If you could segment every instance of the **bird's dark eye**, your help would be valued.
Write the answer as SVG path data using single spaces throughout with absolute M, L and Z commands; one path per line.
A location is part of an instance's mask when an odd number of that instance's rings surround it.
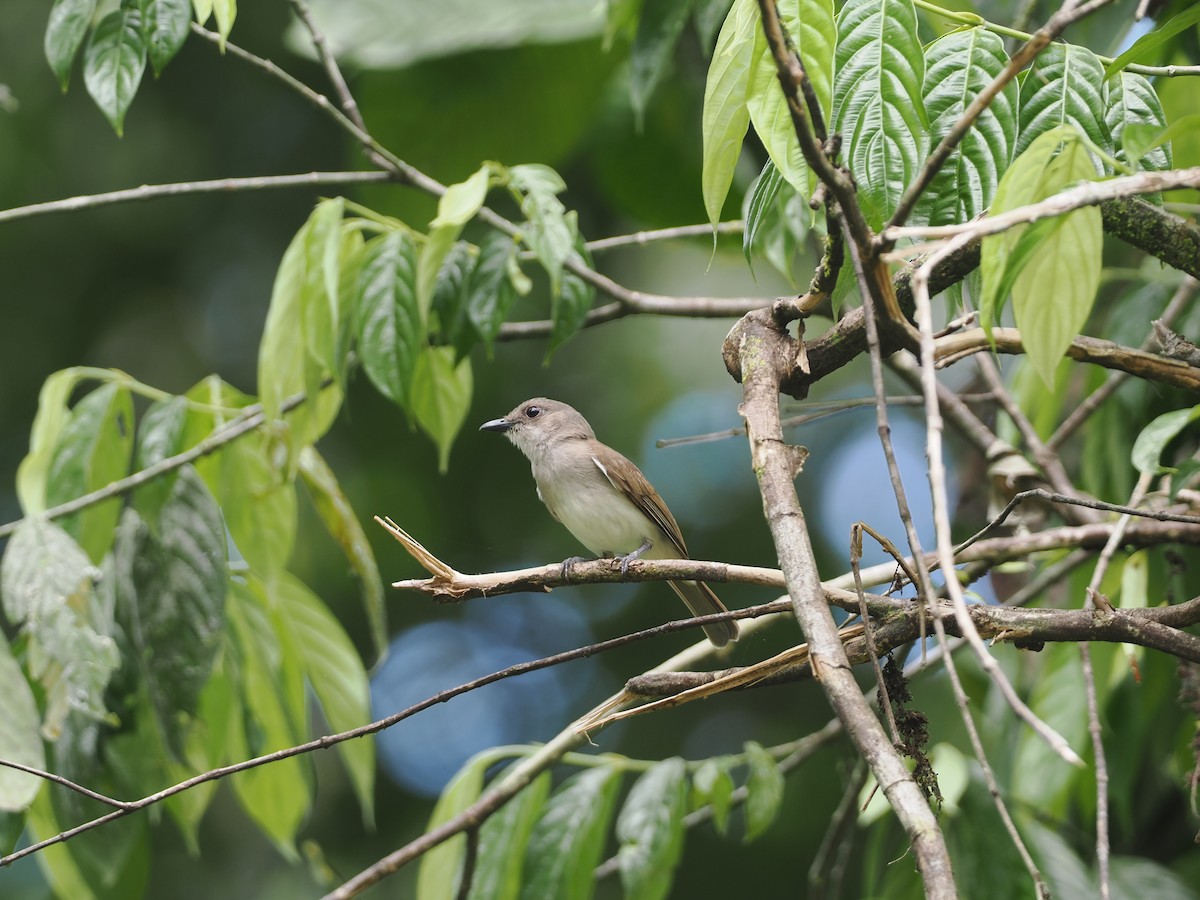
M 526 407 L 525 413 L 528 418 L 537 418 L 543 411 L 541 407 L 534 405 Z

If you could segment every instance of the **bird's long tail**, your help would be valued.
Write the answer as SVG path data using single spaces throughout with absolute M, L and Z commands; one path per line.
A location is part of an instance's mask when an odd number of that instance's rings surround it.
M 704 582 L 688 581 L 669 581 L 670 585 L 696 617 L 728 611 L 727 608 L 710 588 Z M 739 634 L 737 624 L 732 621 L 723 621 L 702 626 L 712 645 L 722 647 L 732 641 L 737 641 Z

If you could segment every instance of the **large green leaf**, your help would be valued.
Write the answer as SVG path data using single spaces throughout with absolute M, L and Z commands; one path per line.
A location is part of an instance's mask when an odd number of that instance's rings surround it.
M 335 732 L 346 731 L 370 722 L 370 694 L 367 674 L 350 638 L 326 605 L 295 577 L 285 572 L 280 574 L 271 590 L 279 604 L 281 618 L 302 660 L 302 665 L 327 722 Z M 374 771 L 375 758 L 373 738 L 340 742 L 337 747 L 363 811 L 364 821 L 369 825 L 373 819 Z
M 544 772 L 487 820 L 480 830 L 477 864 L 469 895 L 470 900 L 517 900 L 521 887 L 526 851 L 532 830 L 541 812 L 550 788 L 550 772 Z M 509 770 L 505 770 L 496 780 L 502 779 Z
M 344 205 L 342 198 L 320 201 L 304 227 L 304 273 L 299 301 L 304 344 L 309 354 L 323 372 L 332 375 L 340 384 L 343 365 L 338 356 L 341 320 L 339 291 Z
M 437 277 L 432 299 L 433 323 L 430 328 L 436 335 L 435 342 L 446 344 L 455 348 L 458 360 L 464 358 L 478 340 L 478 335 L 468 317 L 466 302 L 467 283 L 475 264 L 475 259 L 470 244 L 458 240 L 446 255 Z
M 1014 82 L 1010 82 L 980 115 L 949 157 L 922 198 L 914 216 L 915 221 L 938 226 L 969 221 L 989 207 L 1001 175 L 1008 167 L 1017 135 L 1018 88 Z M 925 52 L 924 102 L 931 123 L 932 143 L 940 141 L 972 102 L 1006 66 L 1008 59 L 1002 39 L 981 27 L 948 33 L 929 45 Z
M 755 44 L 759 28 L 759 14 L 756 0 L 735 0 L 721 29 L 707 75 L 702 115 L 702 194 L 710 222 L 715 226 L 720 220 L 723 206 L 733 180 L 733 176 L 750 120 L 747 97 L 755 56 Z
M 58 438 L 48 476 L 47 502 L 52 506 L 80 497 L 125 477 L 129 473 L 132 454 L 134 422 L 132 400 L 128 389 L 115 383 L 109 383 L 98 388 L 77 403 Z M 111 545 L 120 510 L 120 499 L 114 498 L 93 505 L 60 521 L 61 526 L 77 540 L 93 561 L 99 563 Z
M 834 130 L 843 134 L 845 156 L 856 179 L 869 224 L 879 226 L 894 209 L 908 184 L 912 181 L 929 151 L 928 121 L 923 101 L 924 58 L 917 32 L 917 20 L 912 0 L 848 0 L 838 14 L 833 94 Z
M 104 17 L 93 31 L 84 53 L 83 70 L 85 85 L 92 98 L 118 135 L 122 135 L 124 118 L 139 86 L 145 68 L 147 53 L 141 12 L 135 7 L 123 6 Z
M 458 882 L 461 876 L 461 865 L 466 849 L 466 836 L 458 834 L 433 848 L 421 857 L 418 873 L 416 895 L 417 900 L 453 900 L 457 895 Z M 482 790 L 485 770 L 495 760 L 490 751 L 485 751 L 471 758 L 452 779 L 442 792 L 426 826 L 426 833 L 452 819 L 478 799 Z
M 526 878 L 520 896 L 521 900 L 540 900 L 553 897 L 557 900 L 586 900 L 592 896 L 595 882 L 593 872 L 600 859 L 621 780 L 619 772 L 615 768 L 597 767 L 587 769 L 567 779 L 545 804 L 541 816 L 534 827 L 527 846 L 525 865 Z
M 78 367 L 53 372 L 44 382 L 39 394 L 38 410 L 31 430 L 29 451 L 18 466 L 16 481 L 16 491 L 23 513 L 28 516 L 44 512 L 47 507 L 47 481 L 59 438 L 71 415 L 67 399 L 83 374 Z
M 0 594 L 9 623 L 22 627 L 28 637 L 25 664 L 31 676 L 39 682 L 46 695 L 42 731 L 51 741 L 58 736 L 69 713 L 75 711 L 92 720 L 108 719 L 103 693 L 120 661 L 117 646 L 112 637 L 111 611 L 99 608 L 93 586 L 99 573 L 73 538 L 56 525 L 36 517 L 24 520 L 10 539 L 0 562 Z
M 1089 139 L 1105 152 L 1112 152 L 1112 141 L 1104 119 L 1103 68 L 1098 58 L 1091 50 L 1080 46 L 1054 43 L 1046 48 L 1023 77 L 1020 93 L 1020 127 L 1015 153 L 1018 157 L 1040 136 L 1061 126 L 1073 124 Z
M 746 818 L 746 841 L 752 841 L 764 832 L 771 824 L 777 815 L 783 799 L 784 779 L 777 762 L 762 746 L 755 742 L 748 742 L 745 747 L 749 768 L 749 775 L 747 783 Z
M 509 236 L 493 231 L 486 236 L 480 244 L 478 257 L 463 287 L 465 312 L 475 332 L 490 349 L 518 295 L 510 277 L 510 267 L 516 264 L 516 244 Z
M 754 129 L 775 166 L 792 187 L 806 196 L 812 192 L 814 177 L 810 172 L 801 153 L 790 111 L 777 77 L 777 66 L 762 31 L 759 27 L 756 32 L 753 65 L 747 97 L 747 106 Z M 785 0 L 778 4 L 780 17 L 802 61 L 827 125 L 830 119 L 832 92 L 834 49 L 837 35 L 832 0 Z
M 138 427 L 136 467 L 140 472 L 180 452 L 188 416 L 188 403 L 186 397 L 177 396 L 155 402 L 143 415 Z M 178 475 L 177 469 L 153 479 L 139 487 L 133 496 L 133 503 L 142 517 L 152 529 L 157 527 L 158 512 L 166 501 Z
M 417 423 L 433 440 L 439 451 L 439 469 L 444 472 L 448 465 L 450 449 L 469 409 L 473 388 L 472 370 L 469 359 L 456 362 L 453 347 L 426 347 L 418 358 L 414 379 L 412 410 Z
M 1200 418 L 1200 405 L 1191 408 L 1176 410 L 1160 415 L 1150 422 L 1139 434 L 1134 444 L 1131 455 L 1131 462 L 1138 471 L 1147 474 L 1158 474 L 1175 470 L 1161 466 L 1160 462 L 1162 454 L 1170 442 L 1192 423 Z
M 675 757 L 658 762 L 634 783 L 617 818 L 616 835 L 619 842 L 618 859 L 622 884 L 629 900 L 661 900 L 668 895 L 683 848 L 684 830 L 682 818 L 686 810 L 688 788 L 685 765 L 682 759 Z
M 630 92 L 633 109 L 639 126 L 642 121 L 647 104 L 668 65 L 683 28 L 692 10 L 693 0 L 673 0 L 673 2 L 651 2 L 644 5 L 632 49 L 630 63 Z
M 179 758 L 183 756 L 186 733 L 220 645 L 224 621 L 227 574 L 225 528 L 215 502 L 199 475 L 189 467 L 182 468 L 159 515 L 157 532 L 153 531 L 134 510 L 127 508 L 118 531 L 111 573 L 115 583 L 116 617 L 121 629 L 123 665 L 138 670 L 137 682 L 150 699 L 168 748 Z
M 44 39 L 45 55 L 63 90 L 67 89 L 74 60 L 83 41 L 96 9 L 97 0 L 55 0 L 50 15 Z
M 149 58 L 156 76 L 161 74 L 165 67 L 177 53 L 187 38 L 192 11 L 190 0 L 141 0 L 144 9 L 147 46 Z
M 565 184 L 557 173 L 550 167 L 538 164 L 513 166 L 510 170 L 511 183 L 521 195 L 521 210 L 528 221 L 522 231 L 522 238 L 544 267 L 549 277 L 552 296 L 559 293 L 564 264 L 571 255 L 578 238 L 577 212 L 568 212 L 557 196 L 565 189 Z
M 1147 128 L 1160 133 L 1167 128 L 1166 116 L 1156 92 L 1148 80 L 1141 75 L 1122 71 L 1115 77 L 1104 82 L 1106 105 L 1105 119 L 1116 153 L 1116 158 L 1127 163 L 1136 170 L 1153 171 L 1165 171 L 1172 167 L 1170 149 L 1168 142 L 1149 149 L 1132 159 L 1127 155 L 1125 135 L 1128 127 Z
M 412 240 L 405 232 L 397 230 L 376 237 L 367 242 L 357 263 L 358 269 L 354 286 L 358 347 L 363 367 L 371 381 L 385 397 L 404 408 L 408 407 L 416 360 L 425 339 L 423 320 L 417 301 L 416 288 L 417 250 Z
M 46 765 L 44 748 L 39 730 L 40 718 L 32 691 L 6 640 L 0 638 L 0 721 L 4 721 L 4 727 L 0 729 L 0 758 L 44 770 Z M 0 811 L 18 811 L 26 809 L 32 802 L 43 782 L 39 777 L 3 766 L 0 770 Z M 9 851 L 0 843 L 0 855 Z

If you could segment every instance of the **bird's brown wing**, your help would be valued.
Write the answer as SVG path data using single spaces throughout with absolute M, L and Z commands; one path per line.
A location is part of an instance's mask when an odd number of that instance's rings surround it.
M 674 545 L 681 559 L 687 559 L 687 549 L 679 527 L 674 517 L 661 498 L 648 481 L 640 469 L 620 453 L 602 444 L 597 444 L 592 457 L 593 461 L 614 487 L 622 493 L 667 535 Z

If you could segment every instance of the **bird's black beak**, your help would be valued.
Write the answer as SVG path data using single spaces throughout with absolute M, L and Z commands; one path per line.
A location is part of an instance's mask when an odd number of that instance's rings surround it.
M 481 425 L 479 430 L 484 431 L 505 432 L 511 429 L 514 423 L 505 418 L 498 418 L 486 422 Z

